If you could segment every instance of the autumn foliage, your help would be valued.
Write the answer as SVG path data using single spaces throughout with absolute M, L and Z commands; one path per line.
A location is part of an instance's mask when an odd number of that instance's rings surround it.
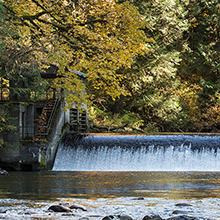
M 33 76 L 33 80 L 29 92 L 35 91 L 35 94 L 41 94 L 41 89 L 45 82 L 41 82 L 39 88 L 39 72 L 53 64 L 59 67 L 58 78 L 50 82 L 50 86 L 56 88 L 63 87 L 70 108 L 75 100 L 79 105 L 86 100 L 89 106 L 91 119 L 101 126 L 114 126 L 128 124 L 144 132 L 161 131 L 220 131 L 220 119 L 219 115 L 220 103 L 219 69 L 220 53 L 219 31 L 220 23 L 220 5 L 218 0 L 189 0 L 185 1 L 175 0 L 131 0 L 125 1 L 101 0 L 8 0 L 1 2 L 1 12 L 3 21 L 0 30 L 2 36 L 0 39 L 1 77 L 7 79 L 15 77 L 26 82 Z M 83 92 L 85 86 L 71 70 L 81 71 L 87 75 L 86 96 Z

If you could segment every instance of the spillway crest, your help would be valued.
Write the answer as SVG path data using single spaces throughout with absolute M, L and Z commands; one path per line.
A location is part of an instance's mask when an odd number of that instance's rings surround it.
M 62 139 L 57 152 L 53 168 L 54 171 L 220 171 L 220 136 L 216 135 L 144 135 L 79 135 L 67 134 Z

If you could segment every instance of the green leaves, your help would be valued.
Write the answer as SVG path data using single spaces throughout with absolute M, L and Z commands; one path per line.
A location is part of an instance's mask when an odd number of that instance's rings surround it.
M 123 76 L 116 71 L 121 68 L 130 68 L 136 56 L 144 51 L 144 41 L 146 37 L 141 29 L 144 25 L 142 21 L 141 17 L 136 8 L 126 2 L 117 5 L 114 1 L 106 1 L 102 0 L 96 1 L 84 0 L 86 1 L 79 1 L 77 5 L 74 1 L 62 1 L 57 0 L 56 4 L 48 0 L 47 1 L 21 0 L 15 2 L 10 0 L 6 4 L 9 9 L 10 16 L 16 16 L 18 20 L 17 24 L 17 28 L 23 32 L 23 34 L 31 48 L 33 48 L 33 53 L 39 62 L 56 63 L 59 67 L 60 74 L 65 76 L 67 85 L 63 86 L 70 92 L 70 84 L 72 84 L 74 90 L 79 90 L 76 87 L 76 77 L 67 75 L 66 71 L 71 69 L 84 72 L 88 78 L 89 86 L 95 90 L 99 90 L 101 93 L 110 95 L 114 99 L 122 94 L 126 94 L 126 92 L 122 87 L 121 83 Z M 56 85 L 60 86 L 63 80 L 56 80 Z M 67 100 L 70 105 L 70 98 Z M 77 100 L 79 95 L 76 95 Z
M 17 130 L 15 129 L 17 128 L 9 123 L 10 119 L 9 115 L 8 114 L 10 107 L 11 106 L 7 104 L 3 104 L 3 102 L 0 106 L 0 150 L 3 146 L 4 147 L 8 145 L 4 140 L 4 134 L 5 136 L 8 132 L 13 131 Z
M 0 48 L 4 52 L 0 55 L 3 61 L 2 70 L 6 70 L 7 76 L 16 79 L 17 75 L 22 77 L 19 82 L 29 83 L 27 79 L 32 76 L 36 78 L 30 84 L 31 96 L 40 95 L 40 91 L 32 91 L 37 88 L 37 69 L 54 64 L 59 67 L 58 75 L 63 76 L 49 83 L 55 88 L 64 88 L 66 101 L 69 108 L 75 103 L 81 104 L 99 99 L 108 100 L 105 108 L 111 112 L 117 111 L 116 104 L 125 109 L 128 114 L 137 114 L 146 125 L 153 124 L 157 130 L 164 129 L 173 129 L 174 125 L 183 130 L 191 123 L 190 129 L 196 129 L 199 119 L 203 114 L 206 121 L 219 100 L 218 93 L 220 56 L 219 51 L 219 22 L 220 12 L 218 0 L 206 1 L 202 0 L 192 1 L 166 0 L 150 1 L 146 0 L 128 1 L 84 0 L 75 1 L 25 0 L 5 0 L 7 16 L 6 22 L 9 26 L 9 32 L 5 32 L 4 41 L 0 41 Z M 81 71 L 87 75 L 87 88 L 71 70 Z M 125 104 L 120 105 L 122 99 Z M 84 95 L 86 89 L 88 96 Z M 211 106 L 206 106 L 207 102 Z

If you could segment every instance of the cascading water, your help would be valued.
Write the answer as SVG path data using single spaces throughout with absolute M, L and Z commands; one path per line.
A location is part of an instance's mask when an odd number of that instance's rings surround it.
M 58 149 L 53 169 L 55 171 L 220 171 L 220 136 L 204 135 L 148 135 L 150 136 L 135 135 L 73 135 L 69 134 L 64 136 Z

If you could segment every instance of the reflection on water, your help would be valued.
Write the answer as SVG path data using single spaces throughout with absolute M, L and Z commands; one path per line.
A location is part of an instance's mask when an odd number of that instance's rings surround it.
M 65 197 L 90 198 L 107 197 L 123 197 L 136 196 L 153 197 L 174 199 L 185 198 L 189 199 L 194 198 L 220 198 L 220 172 L 11 172 L 9 176 L 0 177 L 0 198 L 43 199 L 51 199 Z
M 23 219 L 26 210 L 37 211 L 36 219 L 48 219 L 48 208 L 53 202 L 57 204 L 61 201 L 73 203 L 78 203 L 87 207 L 89 211 L 85 213 L 74 212 L 75 220 L 83 217 L 95 220 L 102 219 L 105 215 L 116 214 L 125 214 L 137 219 L 143 219 L 144 215 L 158 214 L 163 218 L 173 217 L 172 211 L 176 209 L 175 204 L 181 202 L 189 203 L 193 206 L 183 208 L 187 214 L 208 219 L 219 219 L 220 213 L 220 171 L 220 136 L 176 136 L 116 136 L 110 137 L 88 136 L 74 140 L 66 138 L 59 148 L 55 162 L 54 171 L 46 172 L 11 172 L 9 176 L 0 176 L 0 207 L 7 207 L 7 219 Z M 51 214 L 50 219 L 66 218 L 59 213 Z M 145 200 L 133 200 L 135 197 L 143 197 Z M 99 214 L 99 218 L 91 216 Z M 0 213 L 0 218 L 5 216 Z
M 101 220 L 105 215 L 120 214 L 128 215 L 136 220 L 141 219 L 146 215 L 154 214 L 158 214 L 165 219 L 176 216 L 173 211 L 177 209 L 184 211 L 187 215 L 196 216 L 200 219 L 219 219 L 220 213 L 219 205 L 220 199 L 220 172 L 58 172 L 52 171 L 50 172 L 11 172 L 9 176 L 0 176 L 0 210 L 7 209 L 7 214 L 0 213 L 0 219 L 14 219 L 18 220 L 25 219 L 73 219 L 78 220 L 82 217 L 92 220 Z M 63 216 L 63 213 L 48 213 L 47 209 L 53 204 L 59 204 L 59 202 L 68 202 L 72 204 L 76 203 L 87 207 L 88 212 L 73 211 L 74 217 Z M 183 202 L 191 204 L 193 206 L 180 208 L 175 206 L 176 203 L 181 203 Z M 133 200 L 138 197 L 144 197 L 144 200 Z M 24 213 L 33 212 L 30 218 Z

